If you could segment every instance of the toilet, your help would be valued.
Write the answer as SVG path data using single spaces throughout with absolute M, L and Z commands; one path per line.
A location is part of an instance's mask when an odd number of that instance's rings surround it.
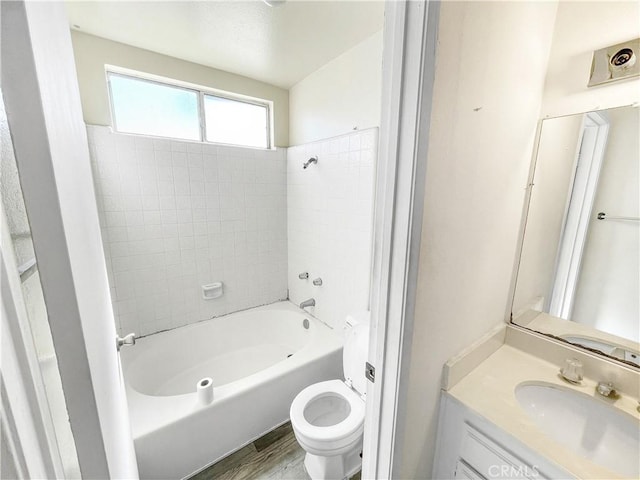
M 369 317 L 368 313 L 347 317 L 345 342 L 343 350 L 343 368 L 345 380 L 336 379 L 312 384 L 301 391 L 293 400 L 290 410 L 291 423 L 296 438 L 301 447 L 307 452 L 304 463 L 307 471 L 312 480 L 343 479 L 351 477 L 360 470 L 362 462 L 361 454 L 364 425 L 366 389 L 365 366 L 367 359 L 369 340 Z

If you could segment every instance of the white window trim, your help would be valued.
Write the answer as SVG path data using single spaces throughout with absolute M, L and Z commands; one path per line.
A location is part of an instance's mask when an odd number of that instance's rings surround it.
M 226 146 L 242 148 L 247 148 L 265 150 L 274 150 L 274 126 L 273 101 L 232 92 L 217 89 L 157 75 L 112 65 L 105 64 L 105 79 L 107 87 L 112 130 L 117 133 L 147 137 L 159 138 Z M 200 140 L 194 140 L 175 137 L 150 135 L 119 131 L 116 124 L 113 97 L 108 74 L 113 74 L 135 78 L 144 81 L 181 89 L 191 91 L 198 95 L 198 116 L 200 131 Z M 206 136 L 206 120 L 204 112 L 204 99 L 205 95 L 217 97 L 254 105 L 265 107 L 267 116 L 267 147 L 260 147 L 207 141 Z

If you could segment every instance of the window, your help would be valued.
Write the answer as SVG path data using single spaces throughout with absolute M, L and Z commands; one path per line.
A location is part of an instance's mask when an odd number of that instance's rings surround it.
M 238 145 L 243 144 L 249 146 L 267 148 L 268 126 L 268 107 L 264 105 L 247 103 L 216 96 L 204 95 L 204 107 L 206 131 L 206 141 Z
M 267 148 L 271 147 L 270 136 L 270 102 L 201 88 L 148 79 L 111 71 L 107 71 L 114 130 L 120 132 L 252 147 Z
M 201 140 L 198 107 L 198 92 L 131 77 L 110 73 L 109 75 L 114 127 L 119 132 L 171 137 L 190 140 Z

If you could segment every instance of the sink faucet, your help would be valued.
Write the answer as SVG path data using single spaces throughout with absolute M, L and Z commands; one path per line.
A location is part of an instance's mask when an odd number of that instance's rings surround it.
M 610 398 L 616 398 L 618 395 L 616 391 L 615 386 L 610 382 L 598 382 L 596 389 L 597 393 L 605 397 Z
M 315 299 L 311 298 L 300 303 L 299 307 L 302 309 L 306 308 L 307 307 L 315 306 Z

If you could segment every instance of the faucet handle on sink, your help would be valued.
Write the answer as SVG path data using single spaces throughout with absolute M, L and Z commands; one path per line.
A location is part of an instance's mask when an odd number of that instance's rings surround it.
M 606 382 L 598 382 L 596 389 L 597 393 L 605 397 L 610 398 L 617 398 L 618 396 L 617 391 L 616 393 L 616 388 L 612 382 Z
M 575 384 L 580 383 L 583 379 L 583 367 L 582 363 L 578 360 L 574 358 L 570 358 L 565 360 L 565 366 L 560 369 L 560 374 L 564 380 Z

